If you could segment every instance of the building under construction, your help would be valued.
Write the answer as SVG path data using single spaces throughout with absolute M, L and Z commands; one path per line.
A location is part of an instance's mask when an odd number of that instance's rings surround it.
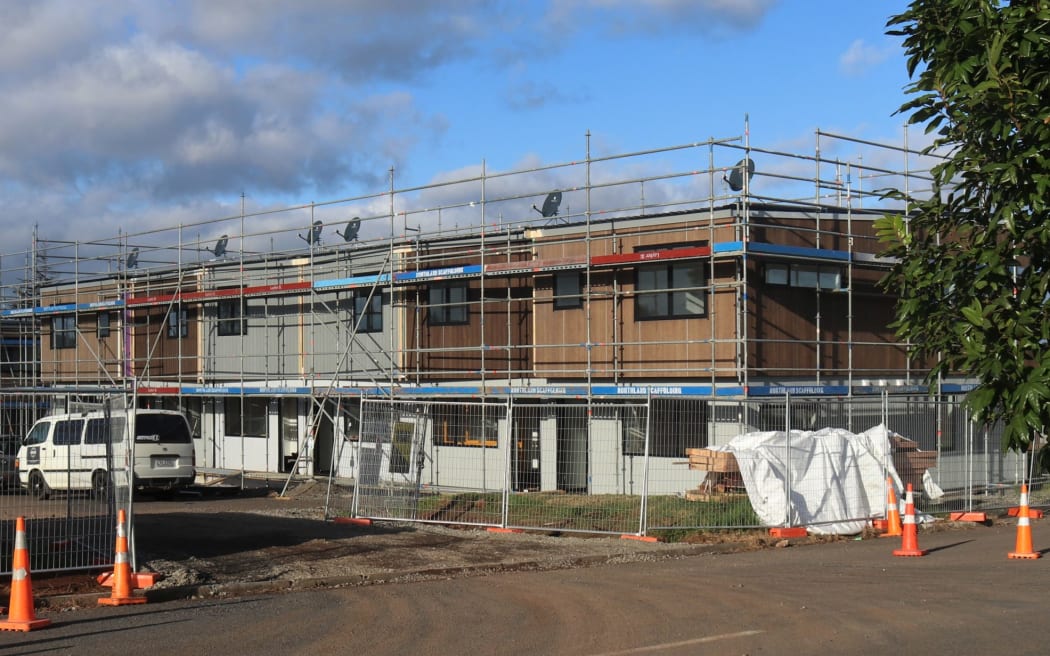
M 872 222 L 889 211 L 907 212 L 907 206 L 883 200 L 889 187 L 914 196 L 929 193 L 928 160 L 907 147 L 862 141 L 817 131 L 810 153 L 781 152 L 752 145 L 746 135 L 623 154 L 594 156 L 588 144 L 581 160 L 525 170 L 491 172 L 481 163 L 469 177 L 404 188 L 390 170 L 389 187 L 372 194 L 282 209 L 242 210 L 234 216 L 84 242 L 57 241 L 40 229 L 29 252 L 4 255 L 4 433 L 20 433 L 39 415 L 107 394 L 127 394 L 141 406 L 183 409 L 194 427 L 199 469 L 358 475 L 363 464 L 342 455 L 341 446 L 359 439 L 362 399 L 403 400 L 430 405 L 431 420 L 419 445 L 386 450 L 383 471 L 407 470 L 416 457 L 437 485 L 470 487 L 473 473 L 439 479 L 434 448 L 446 449 L 445 463 L 459 451 L 515 461 L 513 488 L 605 491 L 594 459 L 566 466 L 565 453 L 596 450 L 593 428 L 569 429 L 607 418 L 617 463 L 644 448 L 634 437 L 644 433 L 646 457 L 679 461 L 685 449 L 721 443 L 744 428 L 770 425 L 748 401 L 787 396 L 823 397 L 820 415 L 791 417 L 792 428 L 819 428 L 833 400 L 925 393 L 923 363 L 913 362 L 890 328 L 895 300 L 876 284 L 891 264 L 880 256 Z M 507 421 L 507 403 L 528 409 L 520 423 Z M 939 424 L 922 448 L 942 449 Z M 941 385 L 943 395 L 967 389 L 961 379 Z M 640 402 L 650 410 L 641 420 L 630 413 Z M 622 490 L 628 478 L 618 473 L 609 488 Z

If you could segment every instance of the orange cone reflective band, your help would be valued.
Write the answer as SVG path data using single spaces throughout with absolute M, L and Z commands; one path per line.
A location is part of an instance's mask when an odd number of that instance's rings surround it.
M 929 552 L 918 548 L 917 531 L 914 506 L 912 485 L 909 483 L 906 489 L 905 512 L 902 527 L 902 545 L 900 549 L 892 551 L 894 556 L 924 556 Z
M 892 478 L 887 478 L 887 483 L 888 489 L 886 515 L 887 523 L 887 527 L 884 533 L 878 537 L 894 537 L 902 535 L 902 524 Z
M 51 623 L 50 619 L 36 619 L 32 591 L 29 558 L 25 534 L 25 523 L 23 517 L 18 517 L 16 521 L 15 545 L 12 566 L 12 576 L 8 619 L 0 622 L 0 630 L 25 632 L 47 626 Z
M 105 605 L 114 606 L 146 603 L 147 599 L 141 596 L 137 597 L 132 595 L 132 578 L 127 556 L 128 547 L 124 528 L 126 516 L 124 510 L 120 509 L 118 513 L 116 546 L 112 592 L 110 597 L 103 597 L 98 600 L 98 605 Z
M 1009 559 L 1036 559 L 1042 555 L 1034 551 L 1030 523 L 1030 516 L 1027 485 L 1022 485 L 1019 505 L 1017 533 L 1014 551 L 1007 554 Z

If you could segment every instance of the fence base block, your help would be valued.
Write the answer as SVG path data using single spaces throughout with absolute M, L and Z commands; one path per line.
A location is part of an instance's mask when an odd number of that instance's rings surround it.
M 987 515 L 983 512 L 974 512 L 956 512 L 950 513 L 949 518 L 950 521 L 956 521 L 982 523 L 987 523 Z
M 774 527 L 769 529 L 770 536 L 777 538 L 797 538 L 806 537 L 808 534 L 807 530 L 803 527 Z
M 639 535 L 631 534 L 621 534 L 620 538 L 622 539 L 631 540 L 654 543 L 662 541 L 658 537 L 652 536 Z
M 372 526 L 372 520 L 365 518 L 339 517 L 335 517 L 332 522 L 339 524 L 345 524 L 369 527 L 367 526 Z
M 1043 510 L 1029 507 L 1029 519 L 1042 519 L 1044 515 Z M 1019 507 L 1010 507 L 1007 512 L 1008 516 L 1012 517 L 1016 517 L 1019 515 L 1020 509 Z
M 519 529 L 496 527 L 488 527 L 486 530 L 491 533 L 508 534 L 515 534 L 524 533 L 524 529 Z
M 131 584 L 134 589 L 145 589 L 151 587 L 158 581 L 164 578 L 164 574 L 148 572 L 142 572 L 134 573 L 131 573 Z M 100 573 L 96 579 L 101 586 L 106 587 L 113 587 L 113 571 Z

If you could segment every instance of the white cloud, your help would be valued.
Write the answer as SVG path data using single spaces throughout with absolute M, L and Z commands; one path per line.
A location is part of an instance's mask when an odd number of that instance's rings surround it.
M 757 26 L 778 0 L 551 0 L 548 21 L 562 29 L 571 24 L 585 24 L 604 25 L 606 30 L 616 33 L 658 33 L 662 32 L 717 33 L 750 29 Z
M 862 39 L 857 39 L 852 42 L 849 47 L 839 58 L 839 68 L 842 73 L 849 76 L 860 76 L 889 58 L 896 51 L 888 46 L 881 47 L 868 44 Z

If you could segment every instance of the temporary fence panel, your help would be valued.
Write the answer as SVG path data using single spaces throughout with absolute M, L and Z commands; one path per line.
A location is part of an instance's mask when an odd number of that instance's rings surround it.
M 26 431 L 9 448 L 4 475 L 5 487 L 0 498 L 0 571 L 11 572 L 16 517 L 24 517 L 31 571 L 43 572 L 95 568 L 111 564 L 114 559 L 117 509 L 129 507 L 133 441 L 130 436 L 124 397 L 119 395 L 88 399 L 49 397 L 45 399 L 4 395 L 5 405 L 30 401 L 41 410 L 27 415 L 17 428 Z
M 353 501 L 353 514 L 364 517 L 469 524 L 499 525 L 507 481 L 508 444 L 507 430 L 507 404 L 481 403 L 426 402 L 366 399 L 362 401 L 360 432 L 354 473 L 357 481 Z
M 572 532 L 636 533 L 642 530 L 648 439 L 648 406 L 640 403 L 517 404 L 512 405 L 512 489 L 507 502 L 505 524 L 510 527 Z
M 914 488 L 917 510 L 932 514 L 1010 506 L 1021 480 L 1028 480 L 1030 460 L 999 449 L 1000 428 L 976 426 L 956 398 L 881 394 L 862 397 L 785 397 L 765 400 L 704 398 L 656 398 L 642 402 L 518 400 L 465 402 L 365 399 L 361 401 L 360 433 L 336 460 L 333 474 L 356 482 L 350 514 L 371 518 L 505 527 L 567 532 L 644 533 L 657 530 L 806 525 L 816 531 L 837 532 L 859 527 L 885 514 L 886 478 Z

